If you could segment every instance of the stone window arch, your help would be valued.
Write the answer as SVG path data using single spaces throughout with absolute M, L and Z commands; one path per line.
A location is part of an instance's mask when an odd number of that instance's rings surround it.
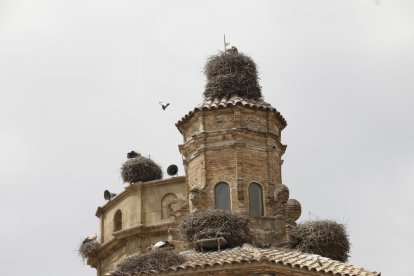
M 121 210 L 118 209 L 115 213 L 114 215 L 113 222 L 113 229 L 114 233 L 116 231 L 122 230 L 122 214 Z
M 229 211 L 231 210 L 230 189 L 229 184 L 225 182 L 220 182 L 215 186 L 214 193 L 215 205 L 215 209 L 223 210 L 225 211 Z
M 248 191 L 249 191 L 249 210 L 250 214 L 257 216 L 263 216 L 264 214 L 263 201 L 263 193 L 262 186 L 257 183 L 253 182 L 251 183 L 250 183 Z
M 167 193 L 169 194 L 164 195 L 161 201 L 161 219 L 165 219 L 170 217 L 168 207 L 169 207 L 168 205 L 176 199 L 177 199 L 177 197 L 176 195 L 172 193 Z

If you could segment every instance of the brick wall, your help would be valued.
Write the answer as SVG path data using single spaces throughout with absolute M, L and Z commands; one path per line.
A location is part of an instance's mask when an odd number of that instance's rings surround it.
M 219 182 L 223 181 L 229 183 L 231 190 L 231 200 L 232 210 L 236 212 L 248 212 L 248 185 L 253 182 L 260 184 L 263 190 L 263 196 L 265 204 L 265 214 L 270 213 L 267 197 L 269 188 L 282 183 L 281 174 L 281 158 L 286 147 L 280 143 L 280 135 L 282 123 L 279 118 L 270 110 L 257 110 L 245 107 L 236 106 L 221 109 L 198 111 L 192 119 L 180 126 L 184 134 L 184 144 L 180 146 L 180 150 L 185 158 L 188 188 L 190 190 L 195 187 L 205 188 L 209 198 L 210 208 L 214 208 L 214 186 Z

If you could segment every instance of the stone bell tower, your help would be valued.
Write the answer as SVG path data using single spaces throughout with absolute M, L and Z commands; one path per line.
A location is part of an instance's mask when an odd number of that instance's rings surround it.
M 286 121 L 279 112 L 262 98 L 255 63 L 251 58 L 240 53 L 236 52 L 224 52 L 210 58 L 205 67 L 205 73 L 207 77 L 203 102 L 179 121 L 176 125 L 183 136 L 184 142 L 179 148 L 184 160 L 189 198 L 190 212 L 207 209 L 223 209 L 230 212 L 248 214 L 253 220 L 257 231 L 262 232 L 254 236 L 262 243 L 282 244 L 288 242 L 286 226 L 295 221 L 300 216 L 300 206 L 296 200 L 290 201 L 295 206 L 289 206 L 289 189 L 282 184 L 281 169 L 282 157 L 287 147 L 281 143 L 281 132 L 286 126 Z
M 207 99 L 180 121 L 176 124 L 184 137 L 184 144 L 180 146 L 180 150 L 184 157 L 184 161 L 190 198 L 190 210 L 201 208 L 212 208 L 219 207 L 220 203 L 216 202 L 215 191 L 215 186 L 220 183 L 228 183 L 230 190 L 230 210 L 234 212 L 249 213 L 249 185 L 253 183 L 258 184 L 262 191 L 263 210 L 256 210 L 257 215 L 271 216 L 273 212 L 270 207 L 269 195 L 277 186 L 282 184 L 281 173 L 282 157 L 287 147 L 280 142 L 281 130 L 286 126 L 286 121 L 275 108 L 261 100 L 253 100 L 234 95 L 224 98 Z

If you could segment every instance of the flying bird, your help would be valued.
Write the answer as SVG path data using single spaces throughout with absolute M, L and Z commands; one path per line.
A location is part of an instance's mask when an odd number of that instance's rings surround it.
M 161 106 L 164 111 L 170 104 L 171 103 L 168 103 L 160 101 L 159 103 Z

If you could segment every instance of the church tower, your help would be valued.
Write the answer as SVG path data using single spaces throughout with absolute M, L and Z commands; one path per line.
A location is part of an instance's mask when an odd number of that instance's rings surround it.
M 281 143 L 281 132 L 286 126 L 286 121 L 276 109 L 263 100 L 258 82 L 256 66 L 251 58 L 234 50 L 210 57 L 205 67 L 205 73 L 207 77 L 203 102 L 179 121 L 176 125 L 183 136 L 184 142 L 179 148 L 184 160 L 190 212 L 207 209 L 221 209 L 233 213 L 249 214 L 262 235 L 257 235 L 257 242 L 263 243 L 282 244 L 288 243 L 287 223 L 296 221 L 300 214 L 300 204 L 296 201 L 288 201 L 289 195 L 288 188 L 282 184 L 281 167 L 286 146 Z M 295 206 L 288 206 L 291 202 Z
M 100 220 L 100 234 L 86 238 L 81 244 L 79 252 L 89 265 L 97 269 L 97 276 L 115 276 L 148 274 L 167 275 L 327 275 L 381 276 L 380 274 L 345 263 L 349 250 L 349 241 L 343 225 L 327 221 L 312 222 L 311 227 L 295 223 L 301 213 L 301 205 L 297 200 L 289 198 L 289 189 L 283 184 L 281 175 L 282 157 L 286 149 L 281 140 L 281 132 L 286 126 L 286 121 L 276 109 L 263 100 L 254 61 L 249 57 L 238 52 L 235 47 L 229 47 L 226 51 L 210 57 L 204 70 L 207 77 L 203 102 L 177 122 L 176 126 L 183 136 L 183 144 L 179 145 L 185 168 L 185 176 L 176 176 L 177 171 L 168 170 L 169 177 L 162 180 L 162 170 L 155 162 L 133 151 L 127 154 L 128 160 L 122 165 L 121 174 L 124 181 L 130 184 L 118 194 L 104 192 L 106 203 L 97 209 L 96 215 Z M 312 231 L 311 235 L 301 227 Z
M 203 103 L 178 122 L 177 126 L 183 135 L 184 142 L 180 147 L 180 151 L 184 158 L 184 163 L 187 177 L 188 189 L 190 193 L 190 211 L 200 208 L 222 209 L 259 216 L 272 216 L 273 212 L 269 204 L 269 195 L 277 186 L 282 184 L 281 171 L 282 159 L 286 146 L 282 144 L 280 139 L 282 129 L 286 126 L 286 122 L 279 112 L 269 104 L 260 99 L 256 100 L 233 95 L 225 98 L 206 99 Z

